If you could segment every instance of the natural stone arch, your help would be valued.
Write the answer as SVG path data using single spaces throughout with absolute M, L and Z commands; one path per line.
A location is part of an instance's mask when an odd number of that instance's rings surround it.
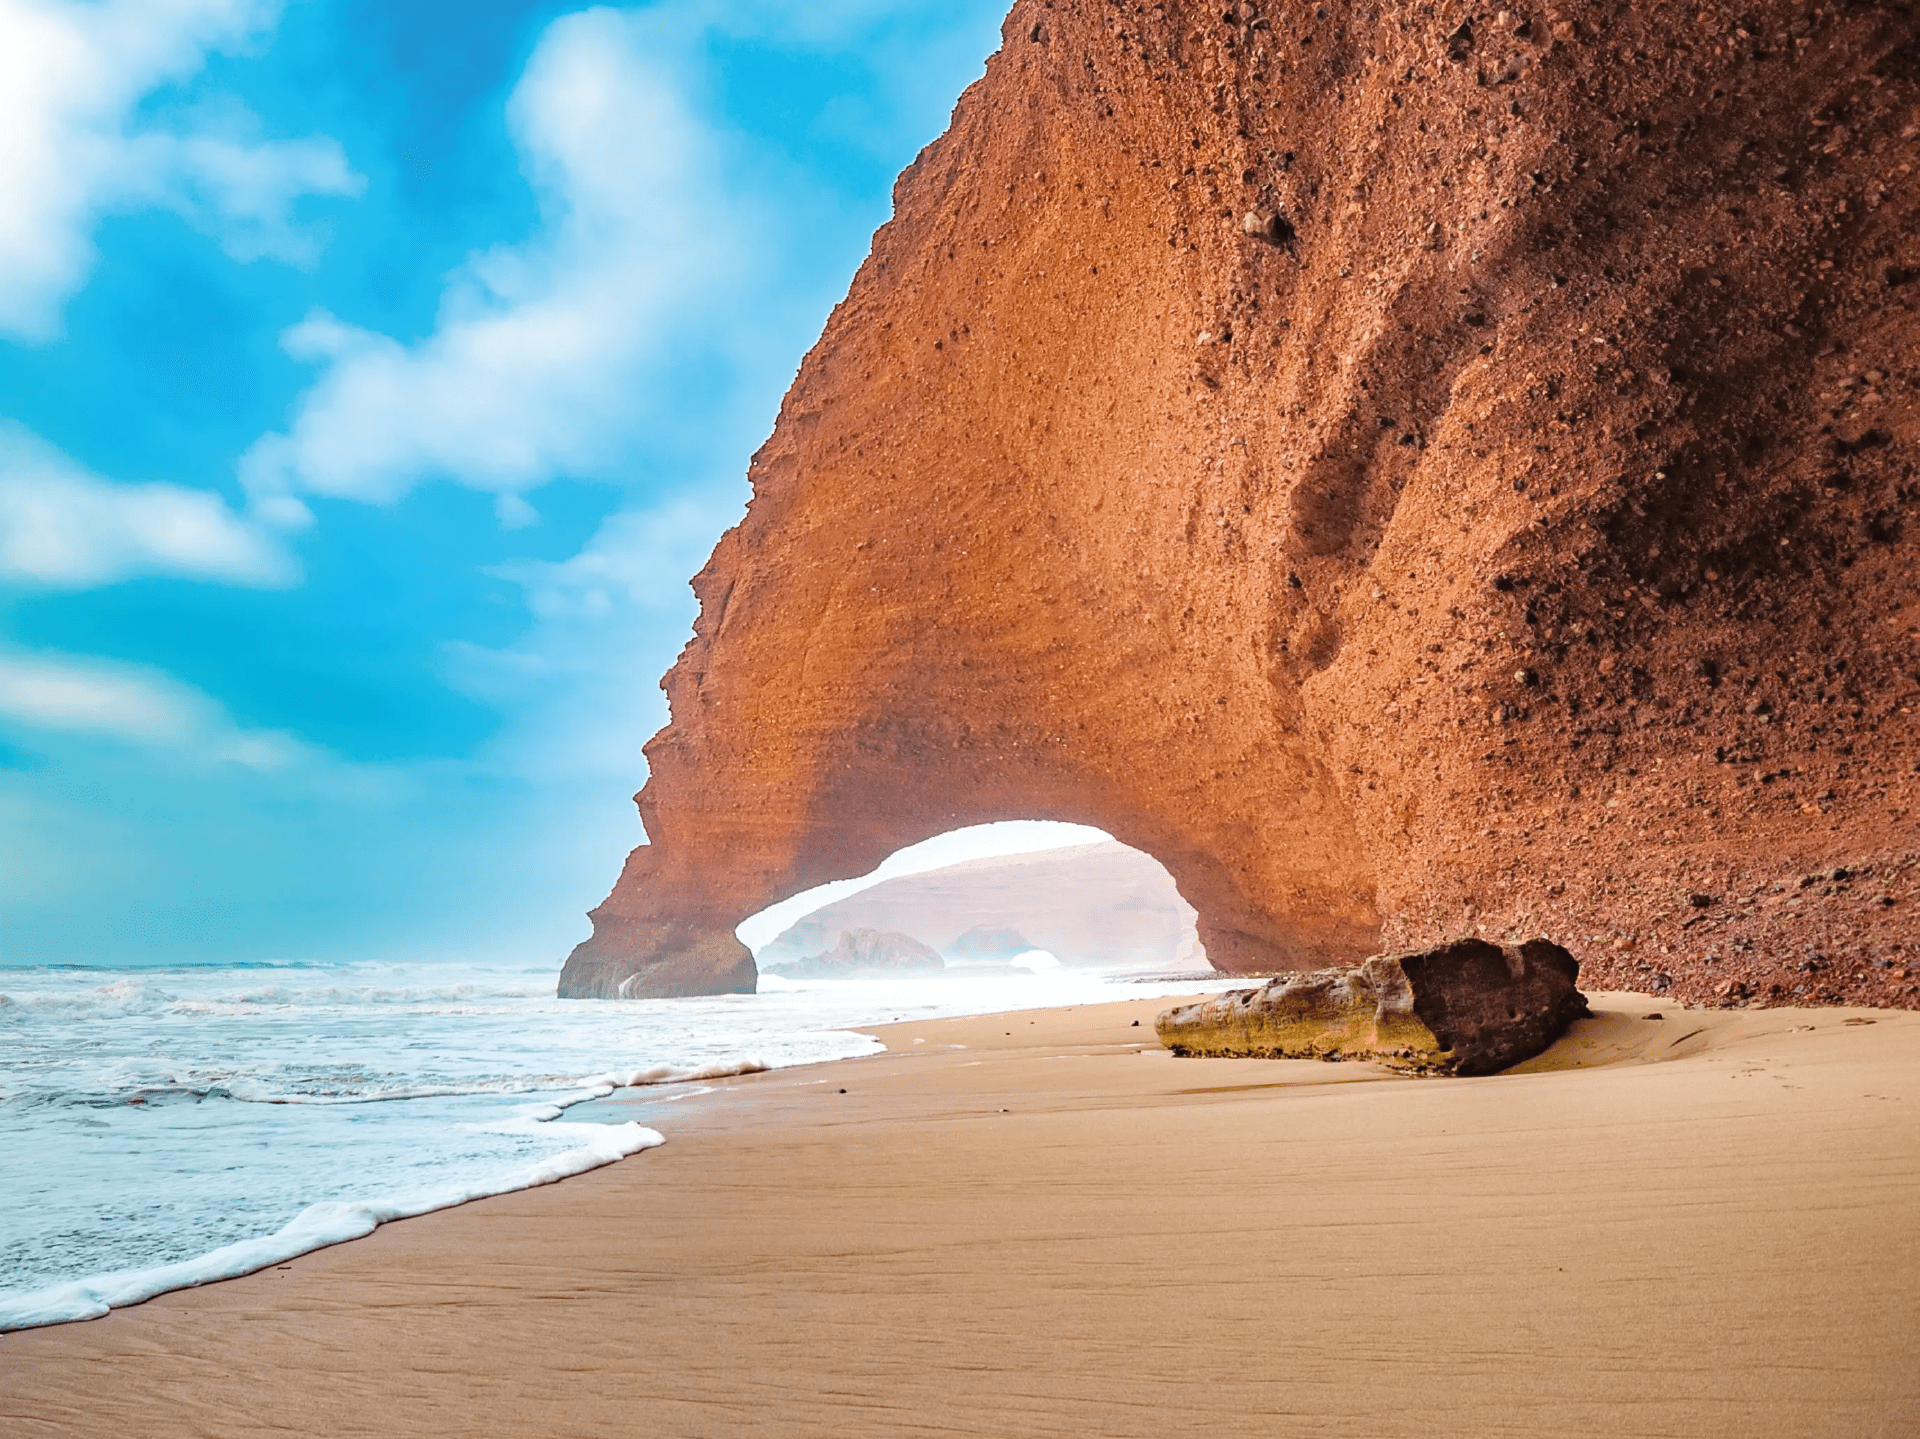
M 1915 104 L 1916 13 L 1877 6 L 1827 11 L 1817 22 L 1774 0 L 1739 19 L 1590 0 L 1497 22 L 1393 0 L 1375 7 L 1166 4 L 1126 15 L 1087 0 L 1020 0 L 986 76 L 896 187 L 896 212 L 799 375 L 751 472 L 754 500 L 700 575 L 697 632 L 667 680 L 673 722 L 649 747 L 648 835 L 565 970 L 562 992 L 660 994 L 746 987 L 753 971 L 731 927 L 764 905 L 950 827 L 1039 816 L 1094 824 L 1162 861 L 1199 912 L 1203 943 L 1222 969 L 1292 968 L 1462 933 L 1565 938 L 1595 982 L 1710 993 L 1710 954 L 1818 950 L 1857 978 L 1908 942 L 1920 720 L 1910 677 L 1916 431 L 1894 388 L 1920 344 L 1912 307 L 1916 192 L 1880 178 Z M 1869 909 L 1835 880 L 1788 914 L 1698 904 L 1865 865 L 1906 887 Z
M 1216 968 L 1239 970 L 1326 964 L 1369 951 L 1378 932 L 1369 897 L 1354 865 L 1331 866 L 1323 853 L 1298 854 L 1277 839 L 1284 826 L 1300 820 L 1298 807 L 1276 806 L 1274 842 L 1259 847 L 1272 861 L 1259 873 L 1235 873 L 1216 858 L 1223 846 L 1212 826 L 1166 812 L 1180 794 L 1159 796 L 1071 762 L 1038 726 L 982 726 L 986 736 L 948 708 L 958 697 L 935 691 L 916 716 L 891 707 L 885 717 L 808 727 L 779 744 L 729 745 L 735 727 L 667 729 L 646 749 L 653 775 L 639 800 L 651 842 L 633 851 L 611 898 L 594 913 L 594 936 L 575 950 L 562 977 L 561 993 L 581 997 L 634 997 L 752 989 L 755 972 L 748 951 L 732 934 L 737 923 L 769 905 L 835 879 L 860 877 L 900 849 L 958 828 L 1010 819 L 1045 819 L 1092 825 L 1160 862 L 1197 913 L 1200 938 Z M 873 703 L 901 700 L 904 690 L 870 674 L 863 689 Z M 739 699 L 779 693 L 776 684 L 750 684 Z M 1262 896 L 1292 895 L 1293 906 L 1279 914 Z M 669 678 L 677 696 L 685 664 Z M 771 726 L 745 729 L 767 737 Z

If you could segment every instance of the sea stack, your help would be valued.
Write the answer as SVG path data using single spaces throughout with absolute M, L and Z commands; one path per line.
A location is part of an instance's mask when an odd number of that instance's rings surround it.
M 860 928 L 842 932 L 835 947 L 783 966 L 778 971 L 797 978 L 850 978 L 943 973 L 946 966 L 941 954 L 911 935 Z
M 1554 936 L 1580 959 L 1586 981 L 1703 1001 L 1915 1004 L 1916 802 L 1920 800 L 1920 184 L 1920 19 L 1910 7 L 1523 5 L 1022 2 L 984 76 L 896 187 L 896 207 L 752 462 L 753 503 L 698 576 L 696 634 L 665 681 L 673 720 L 648 746 L 647 834 L 562 975 L 562 994 L 673 994 L 751 987 L 754 967 L 732 926 L 761 907 L 957 826 L 1016 817 L 1093 823 L 1168 867 L 1216 967 L 1237 972 L 1325 968 L 1459 936 Z

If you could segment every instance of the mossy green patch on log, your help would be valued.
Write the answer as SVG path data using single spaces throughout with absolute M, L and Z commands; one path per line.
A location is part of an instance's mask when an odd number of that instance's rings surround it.
M 1564 949 L 1542 938 L 1510 947 L 1467 938 L 1432 950 L 1374 957 L 1353 968 L 1327 969 L 1278 978 L 1257 989 L 1238 991 L 1161 1013 L 1155 1024 L 1161 1043 L 1177 1055 L 1372 1060 L 1405 1073 L 1456 1075 L 1488 1074 L 1520 1062 L 1551 1046 L 1572 1020 L 1588 1013 L 1585 999 L 1576 987 L 1578 965 Z

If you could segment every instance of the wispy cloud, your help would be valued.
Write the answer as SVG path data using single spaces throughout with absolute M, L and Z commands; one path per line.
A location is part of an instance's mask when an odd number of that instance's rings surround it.
M 304 493 L 387 503 L 425 479 L 443 478 L 513 497 L 556 476 L 603 468 L 633 438 L 647 408 L 643 379 L 652 366 L 701 348 L 699 334 L 687 332 L 741 267 L 755 230 L 743 204 L 725 194 L 722 157 L 709 131 L 690 112 L 667 47 L 653 42 L 660 18 L 595 9 L 561 19 L 547 29 L 509 103 L 508 121 L 541 210 L 542 228 L 528 243 L 479 252 L 449 280 L 435 332 L 411 346 L 316 312 L 284 336 L 289 353 L 325 367 L 284 433 L 265 436 L 242 462 L 242 479 L 272 512 Z M 503 503 L 501 520 L 512 527 L 534 518 L 524 503 Z
M 0 0 L 0 330 L 0 334 L 35 342 L 58 334 L 63 304 L 81 286 L 95 261 L 92 228 L 105 213 L 147 207 L 174 209 L 217 238 L 234 258 L 305 258 L 309 244 L 292 217 L 301 195 L 355 195 L 361 186 L 337 144 L 326 137 L 272 142 L 256 137 L 257 121 L 244 111 L 199 112 L 172 128 L 139 118 L 141 103 L 161 88 L 192 78 L 210 52 L 239 49 L 263 35 L 277 19 L 279 5 L 265 0 Z
M 236 725 L 224 709 L 206 695 L 154 669 L 74 656 L 0 651 L 0 724 L 55 735 L 102 739 L 133 746 L 172 751 L 194 760 L 233 764 L 256 770 L 279 770 L 310 753 L 296 738 L 280 732 L 246 729 Z
M 737 503 L 722 488 L 723 498 L 681 498 L 610 516 L 578 554 L 562 562 L 518 561 L 489 571 L 520 586 L 535 624 L 513 644 L 499 649 L 458 642 L 447 647 L 445 676 L 454 687 L 511 715 L 511 723 L 489 748 L 487 761 L 501 770 L 549 782 L 571 776 L 626 782 L 636 773 L 636 745 L 665 719 L 665 700 L 652 680 L 670 665 L 696 610 L 686 579 L 703 563 L 717 533 L 738 513 Z
M 898 111 L 926 107 L 928 92 L 913 79 L 933 63 L 943 74 L 976 63 L 983 32 L 971 24 L 895 31 L 899 7 L 888 0 L 826 0 L 798 7 L 781 0 L 668 0 L 631 11 L 595 8 L 558 19 L 546 29 L 509 101 L 508 124 L 539 206 L 540 226 L 530 240 L 477 253 L 449 278 L 434 333 L 408 344 L 318 310 L 282 337 L 289 354 L 323 367 L 284 431 L 263 436 L 241 463 L 241 476 L 265 513 L 298 519 L 301 493 L 389 503 L 423 481 L 445 478 L 498 496 L 502 527 L 517 528 L 538 518 L 521 495 L 560 475 L 606 477 L 635 448 L 678 421 L 669 397 L 687 392 L 690 375 L 706 371 L 708 396 L 737 384 L 739 370 L 766 370 L 767 339 L 799 301 L 782 266 L 795 238 L 832 203 L 763 142 L 745 147 L 719 122 L 708 89 L 715 42 L 880 57 L 915 47 L 913 61 L 888 62 L 883 93 L 856 106 L 837 129 L 865 139 L 898 134 Z
M 523 587 L 530 611 L 541 620 L 599 619 L 619 611 L 678 611 L 689 606 L 688 582 L 726 522 L 737 515 L 738 505 L 683 497 L 645 511 L 627 511 L 609 517 L 580 552 L 563 562 L 514 561 L 488 571 Z
M 17 424 L 0 420 L 0 581 L 57 589 L 82 589 L 147 575 L 169 575 L 257 586 L 279 586 L 297 580 L 298 570 L 277 537 L 233 512 L 216 493 L 167 484 L 114 484 L 91 473 Z
M 665 714 L 652 678 L 671 662 L 695 610 L 686 583 L 745 498 L 745 457 L 830 293 L 784 268 L 814 222 L 837 223 L 819 177 L 762 142 L 744 146 L 724 119 L 712 56 L 736 44 L 865 55 L 929 40 L 891 32 L 897 9 L 880 0 L 830 0 L 799 8 L 773 0 L 665 0 L 638 10 L 593 9 L 558 19 L 545 30 L 510 98 L 507 118 L 540 218 L 527 240 L 478 252 L 448 278 L 432 333 L 411 342 L 317 311 L 282 336 L 288 352 L 319 367 L 284 428 L 256 442 L 239 469 L 257 514 L 296 523 L 314 495 L 390 504 L 424 482 L 447 479 L 492 496 L 503 529 L 535 523 L 538 487 L 563 475 L 627 481 L 638 457 L 691 456 L 677 480 L 610 518 L 571 560 L 500 565 L 490 572 L 521 585 L 534 625 L 512 646 L 448 645 L 448 679 L 511 717 L 491 757 L 519 773 L 634 774 L 636 744 Z M 992 27 L 959 23 L 934 35 L 943 74 L 976 65 Z M 898 135 L 897 111 L 927 104 L 924 88 L 877 97 L 871 130 Z M 903 86 L 925 66 L 903 60 L 889 68 Z M 675 434 L 689 410 L 704 419 L 698 436 Z
M 193 130 L 183 134 L 145 134 L 128 143 L 127 160 L 150 177 L 144 188 L 128 187 L 127 196 L 176 211 L 202 231 L 216 237 L 228 256 L 243 263 L 265 258 L 302 264 L 314 259 L 319 247 L 315 234 L 297 223 L 296 202 L 309 195 L 352 197 L 363 191 L 364 180 L 352 170 L 341 147 L 328 137 L 313 137 L 289 141 L 263 141 L 251 135 L 258 126 L 247 112 L 223 109 L 195 112 Z

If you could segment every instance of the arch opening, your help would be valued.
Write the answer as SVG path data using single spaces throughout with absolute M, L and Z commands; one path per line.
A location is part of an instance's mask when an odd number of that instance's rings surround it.
M 821 884 L 763 909 L 736 925 L 735 935 L 753 954 L 761 979 L 777 982 L 916 974 L 966 978 L 1068 969 L 1113 974 L 1211 973 L 1197 930 L 1197 914 L 1159 860 L 1093 826 L 1055 821 L 1001 821 L 958 828 L 897 850 L 864 876 Z

